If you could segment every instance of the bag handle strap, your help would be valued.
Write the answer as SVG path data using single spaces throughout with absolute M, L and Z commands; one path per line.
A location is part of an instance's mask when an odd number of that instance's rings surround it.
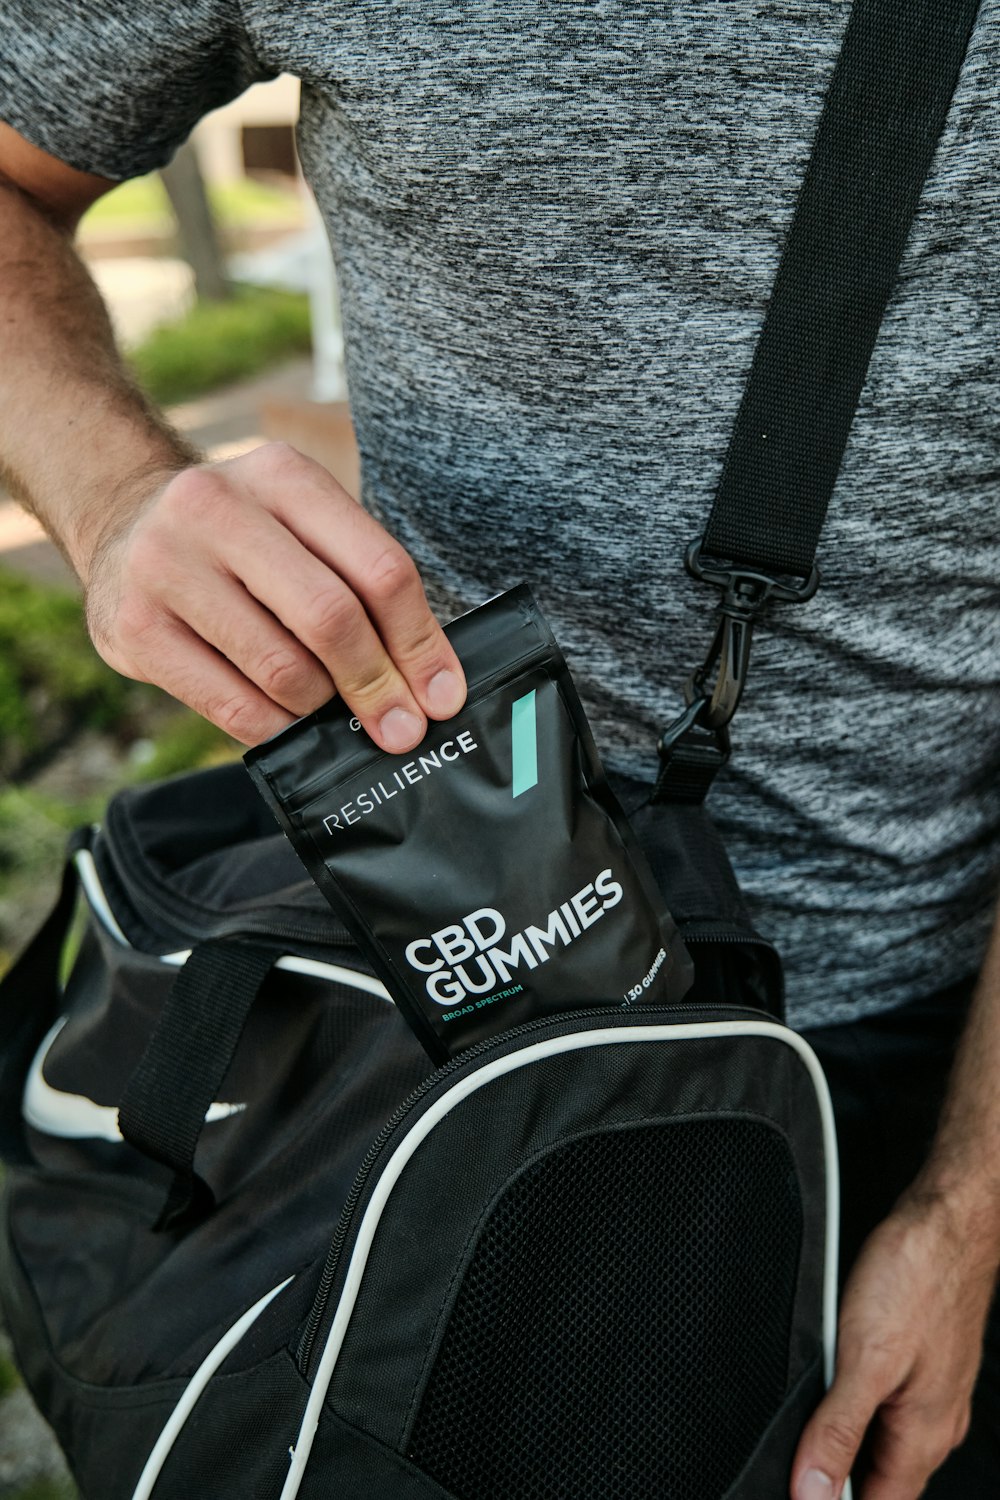
M 652 798 L 657 801 L 701 801 L 729 753 L 727 730 L 745 685 L 754 622 L 771 600 L 803 603 L 818 588 L 817 546 L 875 343 L 979 9 L 979 0 L 855 0 L 836 64 L 704 536 L 690 545 L 685 562 L 692 575 L 722 590 L 718 627 L 706 660 L 685 685 L 686 711 L 665 733 L 659 745 L 663 766 Z
M 260 987 L 283 950 L 275 946 L 230 938 L 207 941 L 196 947 L 178 972 L 145 1050 L 124 1091 L 119 1108 L 119 1123 L 124 1139 L 148 1157 L 169 1167 L 175 1175 L 156 1228 L 169 1229 L 185 1218 L 205 1213 L 214 1205 L 210 1187 L 194 1172 L 194 1156 L 207 1113 L 217 1098 Z M 10 1164 L 31 1164 L 32 1158 L 25 1141 L 21 1106 L 24 1078 L 37 1046 L 59 1012 L 61 1000 L 60 970 L 79 890 L 74 854 L 89 845 L 89 829 L 73 834 L 58 896 L 43 925 L 0 982 L 0 1157 Z
M 144 1154 L 172 1169 L 173 1181 L 155 1229 L 171 1229 L 190 1217 L 200 1217 L 211 1209 L 215 1200 L 207 1183 L 194 1172 L 194 1157 L 206 1116 L 218 1096 L 258 992 L 281 952 L 274 946 L 229 938 L 207 941 L 194 948 L 176 978 L 142 1056 L 126 1086 L 119 1107 L 119 1125 L 124 1139 Z

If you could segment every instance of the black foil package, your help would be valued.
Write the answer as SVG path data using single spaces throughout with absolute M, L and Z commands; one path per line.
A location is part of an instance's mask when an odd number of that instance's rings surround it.
M 439 1063 L 474 1042 L 537 1017 L 593 1005 L 659 1005 L 679 1001 L 691 982 L 691 963 L 621 809 L 606 782 L 592 736 L 564 659 L 528 588 L 520 585 L 445 627 L 467 676 L 468 703 L 452 721 L 431 724 L 423 743 L 404 756 L 389 755 L 372 742 L 338 698 L 247 753 L 245 764 L 307 868 L 367 956 L 432 1058 Z

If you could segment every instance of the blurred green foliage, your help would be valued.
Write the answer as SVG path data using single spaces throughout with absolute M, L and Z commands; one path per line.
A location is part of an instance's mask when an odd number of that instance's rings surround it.
M 234 759 L 244 748 L 195 712 L 181 710 L 162 727 L 150 746 L 150 754 L 134 764 L 130 780 L 144 782 L 158 780 L 195 768 L 203 768 Z
M 59 876 L 68 832 L 81 825 L 101 820 L 108 797 L 123 786 L 161 778 L 234 758 L 243 749 L 211 724 L 151 686 L 122 679 L 99 658 L 88 640 L 79 596 L 0 569 L 0 975 L 41 919 Z
M 6 1357 L 0 1354 L 0 1399 L 21 1384 L 20 1377 L 12 1361 Z
M 74 1487 L 51 1479 L 38 1479 L 25 1487 L 7 1495 L 5 1500 L 77 1500 L 78 1493 Z
M 129 768 L 128 780 L 151 780 L 234 755 L 235 743 L 201 717 L 180 707 L 163 719 L 164 707 L 171 703 L 158 689 L 121 677 L 99 658 L 87 635 L 81 598 L 71 591 L 41 584 L 0 566 L 0 774 L 10 777 L 25 763 L 51 750 L 56 743 L 84 729 L 103 730 L 122 743 L 142 737 L 144 722 L 155 708 L 163 721 L 144 755 Z M 65 821 L 65 804 L 36 797 L 37 810 L 58 821 Z M 3 864 L 3 824 L 12 803 L 0 789 L 0 869 Z
M 157 404 L 174 404 L 259 372 L 278 360 L 311 349 L 311 325 L 308 299 L 305 295 L 269 288 L 237 286 L 231 299 L 221 303 L 197 302 L 183 318 L 154 330 L 127 356 L 140 383 Z
M 44 796 L 30 789 L 8 785 L 0 788 L 0 893 L 5 877 L 32 878 L 45 875 L 54 876 L 60 867 L 67 834 L 81 824 L 96 820 L 106 800 L 103 795 L 71 802 Z
M 83 237 L 91 227 L 102 230 L 118 229 L 128 233 L 171 228 L 174 221 L 168 197 L 158 173 L 151 174 L 127 181 L 99 199 L 85 214 L 80 226 Z M 216 220 L 224 229 L 259 224 L 299 223 L 304 216 L 303 198 L 298 191 L 283 189 L 244 178 L 228 183 L 207 185 L 209 200 Z
M 109 669 L 92 648 L 83 621 L 83 608 L 79 596 L 69 591 L 45 586 L 0 567 L 0 773 L 8 775 L 74 725 L 106 729 L 122 719 L 133 700 L 151 691 L 125 680 Z

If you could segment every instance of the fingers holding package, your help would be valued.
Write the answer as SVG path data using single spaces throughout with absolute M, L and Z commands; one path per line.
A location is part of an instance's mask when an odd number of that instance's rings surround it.
M 268 444 L 236 459 L 182 469 L 125 504 L 94 548 L 87 578 L 87 617 L 94 643 L 104 660 L 125 675 L 157 684 L 247 745 L 258 743 L 339 693 L 377 744 L 391 753 L 404 753 L 422 740 L 429 719 L 446 719 L 462 708 L 466 689 L 461 666 L 427 603 L 417 569 L 404 549 L 320 466 L 283 444 Z

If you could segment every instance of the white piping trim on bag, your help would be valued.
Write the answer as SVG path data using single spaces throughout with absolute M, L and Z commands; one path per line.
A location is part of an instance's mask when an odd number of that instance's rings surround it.
M 205 1388 L 216 1371 L 273 1299 L 295 1279 L 291 1276 L 263 1296 L 241 1316 L 209 1353 L 189 1382 L 150 1453 L 133 1494 L 132 1500 L 149 1500 L 165 1462 L 184 1425 Z
M 28 1125 L 41 1132 L 62 1139 L 101 1139 L 114 1143 L 122 1143 L 117 1107 L 102 1105 L 86 1096 L 53 1088 L 46 1080 L 44 1066 L 49 1051 L 67 1021 L 62 1015 L 42 1040 L 29 1069 L 22 1098 L 22 1114 Z M 337 965 L 285 955 L 277 960 L 276 967 L 330 982 L 336 982 L 389 1000 L 388 992 L 378 980 Z M 96 918 L 119 945 L 128 949 L 132 947 L 114 916 L 100 881 L 93 856 L 89 850 L 80 850 L 74 858 L 82 888 Z M 246 1103 L 212 1102 L 206 1113 L 206 1122 L 214 1123 L 246 1110 Z M 179 967 L 186 963 L 189 951 L 159 956 L 159 962 Z
M 276 961 L 275 967 L 284 971 L 340 983 L 393 1003 L 388 991 L 380 981 L 372 976 L 335 964 L 285 954 Z M 124 947 L 132 947 L 113 914 L 102 886 L 91 850 L 80 850 L 75 854 L 74 859 L 82 887 L 95 914 L 111 935 Z M 189 949 L 157 956 L 162 963 L 180 968 L 191 954 Z
M 29 1068 L 22 1097 L 22 1114 L 26 1124 L 41 1132 L 61 1139 L 102 1139 L 112 1143 L 122 1143 L 118 1106 L 101 1105 L 87 1096 L 58 1089 L 49 1084 L 45 1076 L 44 1066 L 50 1050 L 66 1023 L 66 1016 L 61 1016 L 46 1034 L 36 1052 Z M 212 1102 L 205 1114 L 206 1123 L 212 1123 L 229 1118 L 246 1110 L 246 1103 Z
M 293 1500 L 298 1494 L 318 1427 L 322 1409 L 358 1295 L 370 1250 L 383 1210 L 406 1165 L 422 1142 L 451 1110 L 479 1088 L 516 1068 L 585 1047 L 636 1042 L 673 1041 L 726 1036 L 769 1036 L 792 1047 L 804 1061 L 816 1091 L 820 1111 L 826 1158 L 826 1256 L 823 1307 L 824 1374 L 828 1386 L 832 1382 L 835 1354 L 839 1220 L 839 1177 L 835 1126 L 828 1086 L 820 1065 L 810 1046 L 799 1035 L 775 1023 L 731 1021 L 670 1026 L 628 1027 L 582 1032 L 545 1041 L 498 1059 L 460 1080 L 429 1108 L 399 1144 L 378 1181 L 359 1228 L 341 1296 L 308 1399 L 280 1500 Z M 844 1491 L 844 1500 L 850 1500 L 850 1485 Z
M 132 947 L 119 925 L 110 907 L 98 874 L 93 856 L 90 850 L 85 849 L 75 852 L 74 861 L 81 886 L 92 908 L 105 927 L 123 947 Z

